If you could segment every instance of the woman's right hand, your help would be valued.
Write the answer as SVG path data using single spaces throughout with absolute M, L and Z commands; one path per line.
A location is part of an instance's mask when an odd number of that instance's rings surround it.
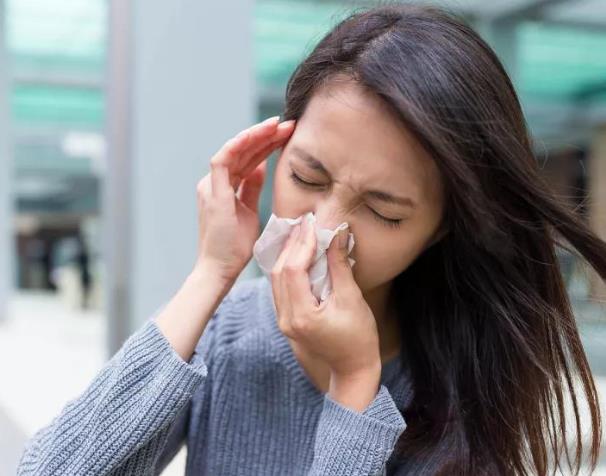
M 260 223 L 258 213 L 258 203 L 266 172 L 266 159 L 275 149 L 284 145 L 294 130 L 295 120 L 279 123 L 279 117 L 276 116 L 248 128 L 226 142 L 210 161 L 210 173 L 201 179 L 197 186 L 197 192 L 199 216 L 199 235 L 198 256 L 195 269 L 212 270 L 224 283 L 233 283 L 251 258 L 253 247 L 259 235 Z

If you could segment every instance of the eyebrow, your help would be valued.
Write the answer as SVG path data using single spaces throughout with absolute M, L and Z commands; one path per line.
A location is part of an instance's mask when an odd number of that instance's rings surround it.
M 393 204 L 415 208 L 416 204 L 411 198 L 396 196 L 390 193 L 384 191 L 371 189 L 364 192 L 364 195 L 382 201 L 386 203 Z M 294 145 L 291 150 L 295 154 L 305 161 L 310 168 L 324 174 L 329 177 L 331 176 L 329 172 L 319 160 L 304 150 Z

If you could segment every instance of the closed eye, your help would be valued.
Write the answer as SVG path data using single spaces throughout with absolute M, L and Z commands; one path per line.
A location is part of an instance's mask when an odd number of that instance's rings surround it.
M 390 219 L 383 216 L 374 211 L 372 208 L 368 207 L 368 209 L 372 212 L 373 216 L 383 224 L 389 226 L 393 228 L 400 228 L 403 219 Z M 308 182 L 302 179 L 293 171 L 291 171 L 290 176 L 291 180 L 298 186 L 316 189 L 324 186 L 321 184 L 316 184 Z

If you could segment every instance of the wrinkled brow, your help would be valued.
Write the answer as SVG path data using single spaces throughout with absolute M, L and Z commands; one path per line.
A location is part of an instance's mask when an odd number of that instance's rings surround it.
M 397 196 L 385 191 L 377 190 L 366 190 L 363 195 L 382 201 L 386 203 L 415 208 L 417 204 L 409 197 L 403 197 Z M 331 176 L 329 172 L 319 160 L 304 150 L 294 145 L 290 150 L 301 159 L 312 169 L 321 173 L 329 177 Z

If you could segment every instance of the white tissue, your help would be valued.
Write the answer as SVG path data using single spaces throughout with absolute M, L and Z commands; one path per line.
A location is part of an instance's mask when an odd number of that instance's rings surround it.
M 310 282 L 311 292 L 318 299 L 320 303 L 326 299 L 331 291 L 332 287 L 326 252 L 332 240 L 340 230 L 347 227 L 347 222 L 341 223 L 334 231 L 326 228 L 318 229 L 316 225 L 316 218 L 312 211 L 295 219 L 287 218 L 280 218 L 272 213 L 265 228 L 253 247 L 253 254 L 259 266 L 266 276 L 271 279 L 270 273 L 279 257 L 286 241 L 293 227 L 305 219 L 313 226 L 316 234 L 316 254 L 308 271 Z M 349 232 L 348 241 L 348 255 L 355 245 L 353 234 Z M 349 256 L 350 267 L 355 264 L 355 260 Z

